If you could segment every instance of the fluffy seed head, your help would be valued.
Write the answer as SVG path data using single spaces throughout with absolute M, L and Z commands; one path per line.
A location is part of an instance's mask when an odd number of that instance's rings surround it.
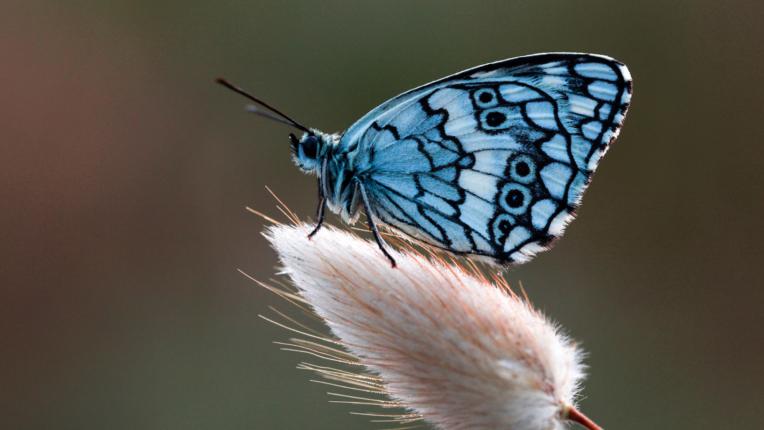
M 328 325 L 335 336 L 365 366 L 380 377 L 389 396 L 440 428 L 450 430 L 470 429 L 551 430 L 562 428 L 583 373 L 579 351 L 553 324 L 498 279 L 492 282 L 473 271 L 411 251 L 392 253 L 399 267 L 392 268 L 374 243 L 360 239 L 351 234 L 325 227 L 311 240 L 307 240 L 308 226 L 271 226 L 266 235 L 278 253 L 286 274 L 291 278 L 302 296 Z

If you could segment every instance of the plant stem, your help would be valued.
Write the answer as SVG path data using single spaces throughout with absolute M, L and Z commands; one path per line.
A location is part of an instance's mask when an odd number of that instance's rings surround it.
M 566 417 L 570 420 L 576 422 L 582 426 L 590 430 L 604 430 L 589 418 L 574 407 L 569 405 L 566 409 Z

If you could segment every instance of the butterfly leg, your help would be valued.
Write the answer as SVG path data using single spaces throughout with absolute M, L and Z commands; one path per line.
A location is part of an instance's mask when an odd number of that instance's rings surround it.
M 320 178 L 318 181 L 318 190 L 319 204 L 317 210 L 317 223 L 315 227 L 308 236 L 308 239 L 310 239 L 319 231 L 322 226 L 324 219 L 324 212 L 326 204 L 326 199 L 324 195 L 322 180 Z
M 356 183 L 361 195 L 367 220 L 376 242 L 382 252 L 389 260 L 394 269 L 396 266 L 396 261 L 389 253 L 386 248 L 386 244 L 379 231 L 373 219 L 367 194 L 362 182 L 356 178 Z

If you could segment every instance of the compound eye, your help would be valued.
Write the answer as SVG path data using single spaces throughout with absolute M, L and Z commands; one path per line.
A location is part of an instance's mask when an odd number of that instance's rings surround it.
M 306 138 L 304 142 L 301 143 L 302 150 L 305 156 L 311 159 L 315 159 L 317 155 L 318 140 L 316 136 L 311 135 Z

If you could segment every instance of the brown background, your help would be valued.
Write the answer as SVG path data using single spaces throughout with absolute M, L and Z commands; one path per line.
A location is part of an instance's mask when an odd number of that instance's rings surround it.
M 705 1 L 651 2 L 561 1 L 366 3 L 346 2 L 52 1 L 4 2 L 0 19 L 0 198 L 0 427 L 10 429 L 320 429 L 385 427 L 347 414 L 349 408 L 328 404 L 324 387 L 307 382 L 308 375 L 293 369 L 301 357 L 278 350 L 271 342 L 287 335 L 256 317 L 277 301 L 235 272 L 239 267 L 264 280 L 274 273 L 275 256 L 260 236 L 263 222 L 243 209 L 248 205 L 275 214 L 274 203 L 263 188 L 269 184 L 299 215 L 312 216 L 315 203 L 314 179 L 300 174 L 290 163 L 285 128 L 242 113 L 243 101 L 211 83 L 222 73 L 311 125 L 330 131 L 343 129 L 376 104 L 408 88 L 473 65 L 533 52 L 570 50 L 608 54 L 628 63 L 635 80 L 635 97 L 622 135 L 599 169 L 576 222 L 554 250 L 508 274 L 512 282 L 521 280 L 534 302 L 559 321 L 588 349 L 590 370 L 581 406 L 607 429 L 762 428 L 762 416 L 762 208 L 764 204 L 762 108 L 762 3 Z

